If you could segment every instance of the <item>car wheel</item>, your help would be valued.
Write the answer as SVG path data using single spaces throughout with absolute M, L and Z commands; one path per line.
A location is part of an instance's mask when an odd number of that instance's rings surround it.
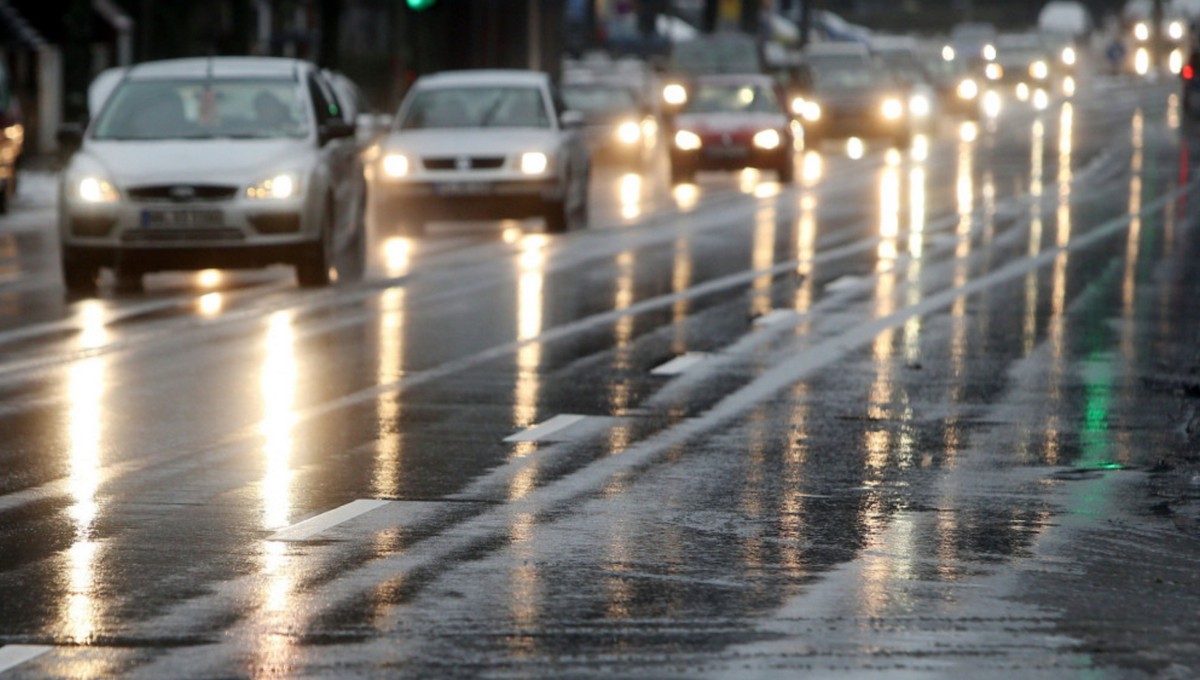
M 791 153 L 787 153 L 776 170 L 777 178 L 780 183 L 789 184 L 793 182 L 795 177 L 795 160 Z
M 64 286 L 70 295 L 87 295 L 94 294 L 96 290 L 99 267 L 83 261 L 71 254 L 68 250 L 64 249 L 61 259 L 61 268 Z
M 326 209 L 324 218 L 322 222 L 320 238 L 307 246 L 295 265 L 297 279 L 300 286 L 305 287 L 318 287 L 328 285 L 330 281 L 329 271 L 332 265 L 332 253 L 333 249 L 332 234 L 332 203 Z
M 12 202 L 12 198 L 15 193 L 15 178 L 0 184 L 0 214 L 4 214 L 8 213 Z
M 552 201 L 547 203 L 544 209 L 545 232 L 549 233 L 561 233 L 566 232 L 569 224 L 569 218 L 567 205 L 565 199 L 557 201 Z
M 581 196 L 571 215 L 571 222 L 568 226 L 572 229 L 586 229 L 589 221 L 589 201 L 590 179 L 590 169 L 585 174 L 582 183 L 581 192 Z

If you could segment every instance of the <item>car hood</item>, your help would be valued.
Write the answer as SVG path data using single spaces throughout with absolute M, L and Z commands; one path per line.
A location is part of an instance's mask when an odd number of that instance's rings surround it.
M 102 171 L 113 181 L 121 185 L 188 183 L 203 184 L 245 184 L 257 181 L 270 174 L 285 171 L 306 171 L 314 162 L 317 152 L 311 140 L 242 140 L 209 139 L 205 140 L 104 141 L 89 141 L 72 160 L 72 168 L 81 171 Z
M 424 156 L 491 155 L 510 155 L 532 150 L 551 151 L 557 144 L 559 135 L 558 131 L 547 129 L 508 128 L 441 128 L 424 130 L 409 130 L 390 133 L 384 144 L 385 150 Z
M 749 129 L 780 128 L 786 126 L 786 117 L 781 114 L 757 112 L 753 113 L 739 112 L 737 113 L 711 113 L 681 114 L 676 119 L 677 127 L 683 128 L 699 132 L 731 132 Z

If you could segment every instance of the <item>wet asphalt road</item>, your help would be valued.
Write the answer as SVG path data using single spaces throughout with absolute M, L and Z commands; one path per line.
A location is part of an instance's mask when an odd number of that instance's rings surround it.
M 994 122 L 945 122 L 905 153 L 868 143 L 861 157 L 835 141 L 803 156 L 795 187 L 753 173 L 701 175 L 698 184 L 670 189 L 662 162 L 639 173 L 599 166 L 593 178 L 592 229 L 551 237 L 530 224 L 437 224 L 415 242 L 372 228 L 366 276 L 319 291 L 296 289 L 289 270 L 149 275 L 145 291 L 65 301 L 57 276 L 52 174 L 31 175 L 0 233 L 0 678 L 192 677 L 1187 678 L 1200 676 L 1200 458 L 1196 408 L 1200 390 L 1200 242 L 1194 179 L 1200 141 L 1167 84 L 1101 81 L 1039 112 L 1014 103 Z

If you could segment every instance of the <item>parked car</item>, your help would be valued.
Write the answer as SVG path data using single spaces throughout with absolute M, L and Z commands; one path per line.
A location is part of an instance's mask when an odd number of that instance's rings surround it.
M 582 133 L 583 115 L 566 109 L 547 73 L 521 70 L 463 70 L 423 76 L 416 81 L 402 102 L 390 131 L 381 141 L 381 152 L 371 172 L 376 224 L 418 236 L 427 221 L 543 217 L 548 233 L 586 227 L 590 159 Z
M 782 183 L 794 180 L 794 157 L 798 146 L 802 145 L 804 134 L 799 124 L 789 115 L 781 88 L 770 76 L 756 74 L 705 76 L 695 80 L 688 100 L 676 117 L 670 157 L 672 183 L 691 182 L 698 170 L 734 170 L 744 168 L 773 169 Z
M 7 71 L 2 61 L 0 61 L 0 213 L 7 212 L 15 195 L 18 183 L 19 164 L 23 153 L 25 132 L 24 121 L 19 101 L 12 91 Z
M 319 286 L 330 282 L 335 253 L 344 247 L 362 248 L 366 184 L 354 141 L 355 126 L 343 120 L 335 91 L 313 64 L 296 59 L 257 57 L 210 57 L 145 62 L 122 70 L 116 78 L 110 70 L 92 100 L 99 108 L 84 133 L 65 131 L 64 138 L 80 145 L 60 176 L 59 225 L 63 279 L 70 292 L 93 290 L 100 268 L 113 268 L 121 287 L 139 287 L 144 273 L 176 269 L 260 267 L 276 263 L 294 264 L 300 285 Z

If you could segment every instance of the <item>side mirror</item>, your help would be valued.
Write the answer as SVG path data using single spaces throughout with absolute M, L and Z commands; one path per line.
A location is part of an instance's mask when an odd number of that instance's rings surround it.
M 566 129 L 580 129 L 584 124 L 584 116 L 582 112 L 571 110 L 567 110 L 562 113 L 560 119 L 562 126 Z
M 341 121 L 332 121 L 321 126 L 319 137 L 322 145 L 332 140 L 356 136 L 356 124 Z

